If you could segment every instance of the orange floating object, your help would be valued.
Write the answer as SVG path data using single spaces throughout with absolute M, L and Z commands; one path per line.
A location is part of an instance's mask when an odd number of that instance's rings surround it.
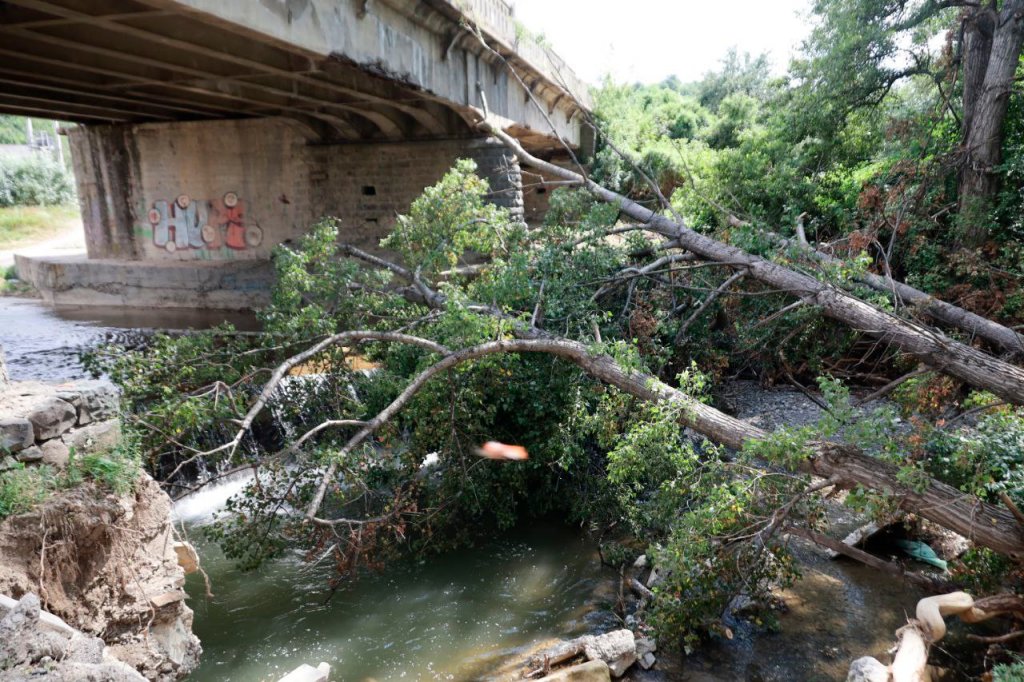
M 510 445 L 495 441 L 489 441 L 476 451 L 478 455 L 491 459 L 500 460 L 524 460 L 528 459 L 528 453 L 524 447 L 516 445 Z

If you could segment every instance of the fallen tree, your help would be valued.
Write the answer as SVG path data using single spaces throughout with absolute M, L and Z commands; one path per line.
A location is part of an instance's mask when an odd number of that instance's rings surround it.
M 674 403 L 682 406 L 679 422 L 713 441 L 741 450 L 748 442 L 768 438 L 769 433 L 701 402 L 649 374 L 625 368 L 608 355 L 592 353 L 584 344 L 566 339 L 554 338 L 535 329 L 524 329 L 519 335 L 548 337 L 496 341 L 452 352 L 441 353 L 444 357 L 416 377 L 398 397 L 350 438 L 339 453 L 340 460 L 371 436 L 403 407 L 432 378 L 462 363 L 501 353 L 546 353 L 568 360 L 592 377 L 645 401 Z M 1024 558 L 1024 532 L 1012 513 L 935 480 L 929 481 L 923 491 L 916 491 L 899 481 L 896 467 L 870 456 L 853 446 L 827 442 L 808 443 L 809 455 L 800 466 L 800 470 L 827 479 L 838 487 L 860 486 L 893 496 L 900 507 L 961 534 L 980 545 L 1018 560 Z M 426 339 L 395 334 L 356 331 L 340 333 L 283 362 L 264 387 L 263 395 L 248 412 L 236 437 L 238 442 L 290 368 L 331 347 L 368 340 L 410 343 L 440 351 L 436 344 Z M 322 525 L 337 525 L 338 521 L 316 517 L 326 492 L 337 470 L 337 463 L 331 463 L 323 475 L 316 494 L 306 511 L 307 518 Z
M 568 360 L 594 378 L 645 401 L 681 404 L 680 423 L 715 442 L 740 451 L 750 442 L 768 439 L 771 433 L 726 414 L 644 372 L 628 369 L 606 354 L 593 353 L 583 343 L 559 337 L 537 327 L 524 324 L 493 306 L 468 303 L 466 309 L 505 320 L 517 337 L 453 351 L 433 341 L 407 334 L 366 330 L 345 331 L 327 338 L 278 364 L 245 415 L 233 439 L 204 455 L 237 448 L 291 369 L 335 347 L 355 347 L 366 341 L 402 343 L 418 346 L 443 357 L 413 379 L 392 403 L 368 422 L 337 420 L 321 423 L 295 439 L 282 454 L 294 454 L 302 444 L 327 428 L 359 427 L 321 477 L 316 493 L 305 511 L 306 518 L 322 525 L 338 525 L 338 521 L 317 517 L 328 488 L 333 481 L 340 461 L 374 434 L 401 410 L 430 379 L 460 364 L 501 353 L 545 353 Z M 1024 529 L 1011 510 L 995 506 L 934 479 L 915 489 L 900 481 L 897 467 L 869 455 L 849 444 L 820 441 L 807 444 L 808 454 L 799 467 L 801 471 L 823 478 L 840 488 L 862 487 L 894 497 L 899 507 L 956 532 L 985 547 L 1018 560 L 1024 560 Z M 440 312 L 447 304 L 447 298 L 403 266 L 346 244 L 338 249 L 350 257 L 397 275 L 412 286 L 397 290 L 406 299 Z
M 934 368 L 978 388 L 986 390 L 1014 404 L 1024 404 L 1024 369 L 948 337 L 937 330 L 909 320 L 905 320 L 869 304 L 835 286 L 693 231 L 681 223 L 670 219 L 602 186 L 582 175 L 538 158 L 528 152 L 512 137 L 480 112 L 480 128 L 502 141 L 521 162 L 545 173 L 584 188 L 600 200 L 616 205 L 625 215 L 648 226 L 651 231 L 674 241 L 679 247 L 709 260 L 725 263 L 751 277 L 804 300 L 807 304 L 819 307 L 825 314 L 885 343 L 889 343 Z
M 901 466 L 896 449 L 884 460 L 863 449 L 872 441 L 832 442 L 808 431 L 772 433 L 723 413 L 695 397 L 699 386 L 681 378 L 674 387 L 662 378 L 679 370 L 657 350 L 645 357 L 636 343 L 615 337 L 632 333 L 628 316 L 604 311 L 591 297 L 592 286 L 620 270 L 629 250 L 597 240 L 585 249 L 564 249 L 590 228 L 568 227 L 552 238 L 526 229 L 484 203 L 485 190 L 463 165 L 424 195 L 397 228 L 393 240 L 400 262 L 337 243 L 337 224 L 316 227 L 298 250 L 281 249 L 275 261 L 280 277 L 263 336 L 202 335 L 171 341 L 151 361 L 143 356 L 114 372 L 131 382 L 126 393 L 134 400 L 156 386 L 157 409 L 138 423 L 160 425 L 156 444 L 189 455 L 172 472 L 198 460 L 220 456 L 260 471 L 227 520 L 226 551 L 257 562 L 284 547 L 301 544 L 315 562 L 333 556 L 342 576 L 380 556 L 380 543 L 405 544 L 408 523 L 426 528 L 419 535 L 431 536 L 436 515 L 472 506 L 484 480 L 484 506 L 465 513 L 489 514 L 506 498 L 514 500 L 506 518 L 518 518 L 516 495 L 568 504 L 565 489 L 581 484 L 613 487 L 612 465 L 631 456 L 642 478 L 628 480 L 641 506 L 668 481 L 679 485 L 645 521 L 640 541 L 677 543 L 670 575 L 685 581 L 689 565 L 702 574 L 693 590 L 732 594 L 762 583 L 765 572 L 786 571 L 786 538 L 819 529 L 820 493 L 844 488 L 872 492 L 883 506 L 915 513 L 1016 561 L 1024 557 L 1024 534 L 1014 513 L 926 476 L 920 468 Z M 473 457 L 476 444 L 505 435 L 532 448 L 529 462 L 497 464 Z M 465 276 L 451 272 L 467 248 L 490 258 L 487 266 Z M 724 606 L 706 598 L 698 609 L 659 600 L 660 608 L 719 617 Z M 354 353 L 382 362 L 380 372 L 367 376 L 347 369 Z M 215 448 L 193 438 L 204 418 L 219 426 Z M 543 449 L 564 437 L 580 458 L 565 460 Z M 272 449 L 259 444 L 260 432 L 286 420 Z M 633 512 L 632 501 L 612 497 L 617 523 Z M 683 437 L 681 425 L 741 454 Z M 708 624 L 689 619 L 674 625 L 691 632 Z M 552 411 L 522 418 L 539 403 Z M 686 441 L 672 451 L 659 449 L 668 440 Z M 479 203 L 455 192 L 470 186 Z M 596 423 L 606 437 L 578 426 Z M 425 469 L 427 460 L 441 463 L 432 473 Z M 262 542 L 270 546 L 266 553 L 250 550 Z M 536 483 L 553 488 L 538 495 Z
M 855 280 L 891 297 L 901 304 L 908 304 L 945 325 L 968 333 L 972 338 L 976 337 L 985 340 L 1014 357 L 1024 354 L 1024 336 L 1004 325 L 937 298 L 889 276 L 868 272 L 855 276 Z M 774 233 L 767 234 L 784 247 L 796 246 L 810 259 L 833 266 L 841 264 L 841 260 L 835 256 L 812 246 L 801 233 L 795 242 Z M 730 224 L 743 225 L 742 221 L 730 216 Z

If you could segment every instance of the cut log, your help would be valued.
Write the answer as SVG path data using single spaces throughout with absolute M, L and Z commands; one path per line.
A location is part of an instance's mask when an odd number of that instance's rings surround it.
M 537 158 L 530 154 L 512 137 L 481 114 L 480 127 L 502 141 L 525 164 L 584 187 L 600 200 L 617 205 L 624 214 L 650 227 L 651 231 L 676 241 L 680 247 L 709 260 L 733 264 L 738 269 L 745 269 L 750 276 L 779 290 L 804 299 L 810 304 L 817 306 L 827 315 L 916 357 L 927 365 L 976 387 L 986 390 L 1014 404 L 1024 404 L 1024 369 L 954 340 L 936 330 L 896 316 L 869 304 L 832 285 L 698 233 L 594 182 L 577 173 Z

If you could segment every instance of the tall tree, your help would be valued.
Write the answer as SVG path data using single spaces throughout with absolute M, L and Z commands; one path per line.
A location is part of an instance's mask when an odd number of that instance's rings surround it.
M 913 74 L 933 77 L 939 97 L 953 99 L 952 74 L 959 85 L 960 133 L 957 171 L 958 199 L 965 246 L 978 246 L 988 239 L 987 218 L 1000 184 L 999 174 L 1009 101 L 1024 42 L 1024 0 L 924 0 L 817 0 L 813 10 L 821 21 L 805 44 L 805 58 L 794 65 L 794 73 L 811 97 L 822 104 L 816 116 L 827 116 L 827 123 L 837 127 L 852 109 L 880 104 L 897 83 Z M 948 59 L 936 58 L 933 39 L 949 31 L 951 51 Z
M 963 85 L 962 152 L 959 177 L 959 205 L 965 228 L 965 244 L 980 245 L 987 237 L 986 216 L 999 187 L 998 167 L 1002 159 L 1002 151 L 1009 101 L 1024 42 L 1024 0 L 991 0 L 983 5 L 970 7 L 963 12 L 961 21 Z

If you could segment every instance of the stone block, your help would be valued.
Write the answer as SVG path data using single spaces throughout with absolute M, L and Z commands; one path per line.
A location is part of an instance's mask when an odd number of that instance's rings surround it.
M 188 595 L 182 590 L 173 590 L 150 597 L 150 602 L 154 608 L 162 608 L 163 606 L 184 600 Z
M 656 658 L 653 653 L 647 652 L 641 656 L 638 660 L 639 664 L 644 670 L 648 670 L 656 664 Z
M 14 453 L 32 446 L 35 440 L 34 427 L 28 419 L 15 417 L 0 418 L 0 450 L 9 453 Z
M 38 446 L 42 453 L 42 463 L 51 465 L 58 470 L 65 469 L 69 461 L 70 453 L 68 446 L 59 439 L 52 439 L 43 443 Z
M 278 681 L 280 682 L 328 682 L 330 674 L 330 665 L 325 662 L 322 662 L 315 668 L 307 664 L 303 664 Z
M 19 452 L 15 456 L 18 461 L 24 463 L 37 463 L 42 461 L 44 454 L 42 450 L 39 446 L 34 445 Z
M 648 653 L 652 653 L 657 651 L 656 639 L 649 637 L 640 637 L 636 639 L 636 652 L 639 657 L 641 657 Z
M 610 669 L 604 661 L 595 660 L 553 672 L 552 674 L 542 678 L 538 682 L 610 682 L 611 678 Z
M 76 455 L 107 452 L 117 446 L 120 441 L 121 435 L 120 422 L 114 418 L 106 421 L 95 422 L 70 431 L 61 438 L 68 447 L 73 449 Z
M 199 571 L 199 559 L 196 551 L 191 543 L 185 542 L 175 542 L 173 548 L 176 554 L 178 565 L 183 568 L 186 574 L 191 574 Z
M 44 441 L 60 436 L 74 426 L 78 417 L 77 412 L 71 404 L 54 396 L 43 398 L 36 402 L 27 410 L 25 417 L 32 423 L 36 441 Z
M 99 664 L 103 663 L 103 656 L 105 644 L 99 637 L 87 635 L 76 631 L 71 637 L 68 648 L 67 657 L 77 662 L 92 664 Z
M 848 672 L 847 682 L 888 682 L 891 678 L 887 667 L 875 659 L 870 657 L 862 657 L 853 661 Z
M 621 677 L 626 671 L 637 659 L 635 638 L 631 630 L 621 629 L 598 636 L 592 636 L 581 638 L 587 660 L 601 660 L 605 662 L 614 677 Z
M 75 390 L 80 396 L 80 402 L 78 406 L 78 424 L 83 425 L 95 421 L 108 420 L 117 416 L 119 408 L 119 394 L 117 388 L 108 382 L 99 380 L 81 381 L 75 383 Z

